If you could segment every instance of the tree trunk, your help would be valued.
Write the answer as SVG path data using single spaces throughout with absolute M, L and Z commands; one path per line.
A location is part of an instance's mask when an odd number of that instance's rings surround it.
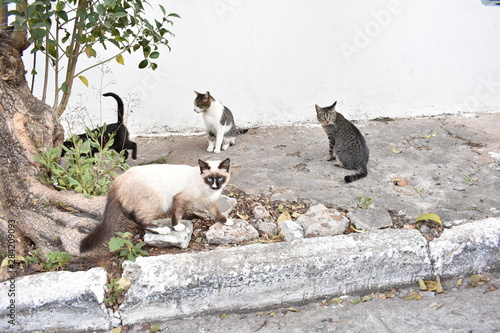
M 23 253 L 26 247 L 33 246 L 41 248 L 43 252 L 50 250 L 64 251 L 78 255 L 79 240 L 85 235 L 81 232 L 97 223 L 95 216 L 100 215 L 104 206 L 105 198 L 86 199 L 83 195 L 68 191 L 64 192 L 56 191 L 43 183 L 43 167 L 33 159 L 39 150 L 46 150 L 62 143 L 65 135 L 56 113 L 51 107 L 35 98 L 31 93 L 25 78 L 25 71 L 21 56 L 27 43 L 11 38 L 11 34 L 0 31 L 0 239 L 1 248 L 7 249 L 8 231 L 14 226 L 16 238 L 16 253 Z

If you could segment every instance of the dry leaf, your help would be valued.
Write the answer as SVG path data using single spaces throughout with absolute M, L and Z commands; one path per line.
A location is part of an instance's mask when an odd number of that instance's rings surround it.
M 379 297 L 380 298 L 385 300 L 386 298 L 387 300 L 387 296 L 384 294 L 380 294 Z
M 287 210 L 286 211 L 285 209 L 279 217 L 277 221 L 278 222 L 284 221 L 287 220 L 292 220 L 291 216 L 290 215 Z
M 228 318 L 228 315 L 227 314 L 223 314 L 218 317 L 223 320 Z
M 391 151 L 396 154 L 398 154 L 402 152 L 403 151 L 400 151 L 394 148 L 392 148 Z
M 440 225 L 442 225 L 442 222 L 440 218 L 437 214 L 427 213 L 429 214 L 423 214 L 416 218 L 415 223 L 420 222 L 418 221 L 430 220 L 435 222 L 439 224 Z
M 399 186 L 404 187 L 407 185 L 408 179 L 406 178 L 403 179 L 399 178 L 395 178 L 392 180 L 394 184 Z
M 288 310 L 288 311 L 295 312 L 301 312 L 299 310 L 293 307 L 289 307 Z

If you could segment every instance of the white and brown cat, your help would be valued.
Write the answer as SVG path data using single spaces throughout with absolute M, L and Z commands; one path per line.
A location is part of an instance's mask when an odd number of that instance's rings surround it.
M 143 228 L 154 227 L 153 220 L 171 215 L 173 230 L 180 231 L 186 227 L 178 222 L 184 213 L 192 207 L 202 204 L 219 222 L 224 222 L 228 225 L 233 224 L 220 211 L 215 203 L 230 178 L 229 168 L 230 162 L 229 158 L 222 161 L 198 161 L 199 166 L 165 164 L 138 166 L 129 169 L 115 180 L 107 195 L 107 201 L 101 223 L 94 229 L 81 241 L 80 248 L 81 253 L 91 250 L 111 237 L 117 226 L 122 212 L 128 215 L 132 220 Z
M 219 153 L 225 150 L 230 146 L 235 144 L 235 139 L 238 134 L 246 133 L 249 129 L 237 130 L 231 111 L 220 102 L 211 96 L 210 91 L 203 94 L 194 91 L 197 95 L 194 101 L 194 111 L 198 113 L 202 113 L 204 122 L 206 126 L 208 135 L 208 146 L 207 151 L 210 152 Z

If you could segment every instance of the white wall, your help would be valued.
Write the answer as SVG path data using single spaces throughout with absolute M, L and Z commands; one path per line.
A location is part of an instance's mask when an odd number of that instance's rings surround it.
M 479 0 L 438 1 L 434 0 L 361 0 L 355 1 L 327 0 L 189 0 L 170 0 L 163 3 L 168 11 L 179 13 L 183 19 L 177 20 L 171 30 L 177 35 L 171 41 L 172 52 L 162 50 L 157 71 L 136 69 L 139 57 L 126 56 L 126 67 L 113 63 L 109 66 L 113 73 L 102 76 L 104 84 L 115 81 L 102 92 L 113 91 L 127 99 L 135 95 L 141 101 L 134 109 L 128 123 L 132 133 L 160 133 L 203 129 L 202 117 L 193 111 L 194 90 L 202 92 L 209 91 L 231 109 L 240 127 L 289 124 L 315 120 L 314 103 L 324 107 L 338 100 L 338 110 L 351 119 L 383 117 L 403 117 L 464 112 L 500 112 L 500 7 L 484 7 Z M 70 105 L 85 104 L 90 111 L 98 113 L 99 107 L 92 90 L 79 83 Z M 114 100 L 103 99 L 103 121 L 114 122 Z M 99 86 L 101 74 L 98 70 L 87 75 L 94 86 Z

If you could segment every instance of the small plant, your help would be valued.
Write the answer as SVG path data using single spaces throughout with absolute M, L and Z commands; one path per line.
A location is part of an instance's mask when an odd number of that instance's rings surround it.
M 110 283 L 106 285 L 108 289 L 107 293 L 108 297 L 103 300 L 106 305 L 114 310 L 118 309 L 119 305 L 123 302 L 124 294 L 131 285 L 130 280 L 123 277 L 119 279 L 112 279 Z
M 63 190 L 73 190 L 82 193 L 89 198 L 93 195 L 105 195 L 113 182 L 113 178 L 116 174 L 115 170 L 125 170 L 130 167 L 125 162 L 123 150 L 119 155 L 113 150 L 109 148 L 113 143 L 113 137 L 102 148 L 100 144 L 100 134 L 88 131 L 89 140 L 84 141 L 77 137 L 73 137 L 73 147 L 58 146 L 51 149 L 46 152 L 39 152 L 35 159 L 46 167 L 47 172 L 44 176 L 45 181 L 52 184 L 57 188 Z M 61 165 L 60 160 L 61 153 L 63 149 L 66 153 L 68 160 L 65 166 Z M 90 156 L 91 150 L 98 151 L 94 156 Z
M 147 243 L 143 242 L 140 242 L 134 245 L 131 240 L 133 234 L 129 232 L 121 233 L 123 232 L 115 232 L 120 237 L 115 237 L 111 238 L 109 242 L 109 246 L 110 252 L 115 252 L 119 251 L 120 261 L 120 266 L 125 259 L 135 262 L 136 258 L 140 256 L 146 256 L 149 254 L 141 248 Z
M 50 271 L 56 271 L 64 268 L 68 265 L 71 260 L 73 256 L 66 252 L 50 251 L 43 257 L 40 249 L 36 249 L 29 252 L 23 259 L 23 261 L 26 266 L 39 265 L 41 270 Z
M 465 174 L 463 175 L 464 179 L 464 183 L 471 185 L 478 181 L 478 180 L 470 176 L 470 175 Z
M 373 206 L 373 201 L 371 198 L 365 197 L 362 195 L 358 196 L 360 197 L 357 204 L 359 208 L 364 209 L 368 209 Z
M 45 256 L 45 258 L 43 266 L 47 271 L 55 271 L 63 268 L 67 266 L 71 260 L 73 256 L 70 254 L 66 252 L 49 251 Z

